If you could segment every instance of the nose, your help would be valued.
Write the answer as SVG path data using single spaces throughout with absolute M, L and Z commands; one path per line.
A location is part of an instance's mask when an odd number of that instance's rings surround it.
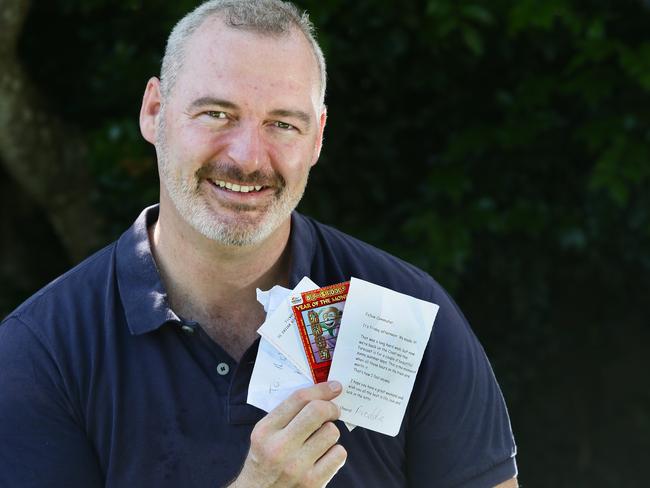
M 264 163 L 264 158 L 263 143 L 259 128 L 252 124 L 241 124 L 231 135 L 227 150 L 227 156 L 240 167 L 243 172 L 247 174 L 251 173 L 259 169 Z

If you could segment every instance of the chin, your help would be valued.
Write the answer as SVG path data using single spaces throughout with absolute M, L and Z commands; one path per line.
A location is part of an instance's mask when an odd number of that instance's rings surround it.
M 302 192 L 296 193 L 285 193 L 269 204 L 255 209 L 242 206 L 224 206 L 220 203 L 211 201 L 198 192 L 192 191 L 184 185 L 179 186 L 171 185 L 168 194 L 179 216 L 201 235 L 223 246 L 243 247 L 259 245 L 271 236 L 289 220 L 292 212 L 302 197 Z
M 250 219 L 243 217 L 235 217 L 225 222 L 222 216 L 208 215 L 199 216 L 195 213 L 189 220 L 192 227 L 205 237 L 220 244 L 225 246 L 242 247 L 258 245 L 271 236 L 281 225 L 288 217 L 280 218 L 273 218 L 273 215 L 264 215 L 256 219 Z

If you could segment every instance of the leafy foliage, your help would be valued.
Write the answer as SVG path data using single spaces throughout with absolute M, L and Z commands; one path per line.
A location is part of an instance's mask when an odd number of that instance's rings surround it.
M 423 267 L 455 293 L 491 355 L 510 405 L 519 444 L 522 478 L 528 486 L 640 486 L 641 466 L 626 454 L 648 448 L 650 399 L 632 370 L 649 366 L 625 351 L 642 352 L 625 341 L 647 338 L 645 294 L 650 268 L 650 42 L 647 37 L 650 14 L 642 2 L 605 0 L 489 1 L 416 0 L 405 2 L 382 0 L 305 0 L 298 3 L 311 12 L 329 63 L 328 124 L 325 149 L 301 209 Z M 21 46 L 25 64 L 59 113 L 87 130 L 94 172 L 104 191 L 98 197 L 98 209 L 113 225 L 114 236 L 126 227 L 141 207 L 156 200 L 157 185 L 154 152 L 140 138 L 136 120 L 139 101 L 147 78 L 157 73 L 166 35 L 175 21 L 198 2 L 57 0 L 35 3 Z M 626 406 L 609 406 L 611 395 L 634 397 Z M 618 420 L 610 429 L 601 425 L 614 415 Z M 618 433 L 624 430 L 634 431 L 633 440 Z

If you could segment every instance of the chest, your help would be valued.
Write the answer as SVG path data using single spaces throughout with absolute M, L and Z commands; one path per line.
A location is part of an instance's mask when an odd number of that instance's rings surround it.
M 258 337 L 257 330 L 261 325 L 266 317 L 262 307 L 252 307 L 215 311 L 210 314 L 204 320 L 200 322 L 207 335 L 230 355 L 234 360 L 239 361 L 245 352 Z
M 248 451 L 251 429 L 265 414 L 245 402 L 253 365 L 254 351 L 250 351 L 237 366 L 215 348 L 211 348 L 196 334 L 187 334 L 171 326 L 142 337 L 131 337 L 117 348 L 109 348 L 111 358 L 93 373 L 93 387 L 85 389 L 86 419 L 85 433 L 94 448 L 108 487 L 136 486 L 179 487 L 226 486 L 240 470 Z M 354 486 L 365 487 L 406 486 L 404 470 L 405 446 L 403 437 L 391 438 L 360 429 L 350 432 L 340 422 L 341 442 L 348 451 L 350 459 L 329 485 L 336 488 Z M 227 362 L 231 368 L 225 373 L 215 366 L 220 362 Z

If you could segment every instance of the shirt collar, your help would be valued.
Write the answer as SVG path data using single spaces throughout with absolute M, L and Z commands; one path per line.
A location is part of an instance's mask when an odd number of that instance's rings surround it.
M 147 228 L 157 220 L 159 212 L 158 204 L 143 210 L 134 223 L 117 241 L 116 260 L 117 277 L 120 296 L 124 307 L 127 324 L 132 334 L 137 335 L 146 333 L 158 328 L 166 322 L 179 320 L 178 316 L 169 307 L 166 290 L 163 285 L 155 262 L 152 254 Z
M 155 205 L 143 210 L 134 223 L 117 241 L 116 257 L 117 277 L 119 291 L 129 329 L 133 335 L 140 335 L 157 329 L 169 321 L 178 322 L 179 318 L 170 308 L 167 295 L 152 254 L 147 228 L 158 220 L 159 206 Z M 294 211 L 291 216 L 291 231 L 289 241 L 291 255 L 289 279 L 291 288 L 295 287 L 302 277 L 309 276 L 315 250 L 315 239 L 312 228 L 307 218 Z

